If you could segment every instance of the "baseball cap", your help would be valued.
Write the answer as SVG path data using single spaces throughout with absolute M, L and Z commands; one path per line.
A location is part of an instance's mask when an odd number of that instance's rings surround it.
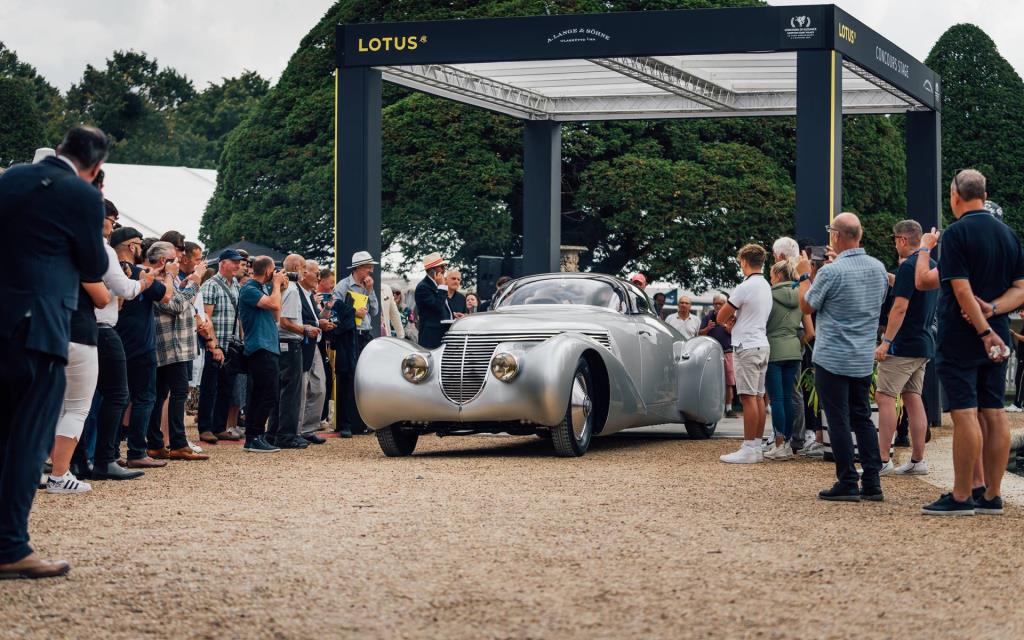
M 110 236 L 109 243 L 113 248 L 121 244 L 135 238 L 141 239 L 145 236 L 135 228 L 131 227 L 122 227 L 113 231 Z
M 637 273 L 630 276 L 629 281 L 632 283 L 638 283 L 642 286 L 647 286 L 647 280 L 645 276 L 641 273 Z
M 218 257 L 218 260 L 229 260 L 240 261 L 245 259 L 245 257 L 235 249 L 228 248 L 221 252 Z

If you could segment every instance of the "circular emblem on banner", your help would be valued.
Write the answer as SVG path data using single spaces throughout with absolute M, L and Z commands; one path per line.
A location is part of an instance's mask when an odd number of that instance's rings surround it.
M 805 29 L 811 27 L 811 20 L 809 16 L 793 16 L 790 20 L 790 24 L 791 28 L 796 29 Z

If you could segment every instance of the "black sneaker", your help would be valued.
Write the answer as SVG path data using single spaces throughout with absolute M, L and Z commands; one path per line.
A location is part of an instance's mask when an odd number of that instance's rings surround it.
M 1001 515 L 1004 513 L 1003 508 L 1003 502 L 1000 496 L 997 496 L 990 500 L 986 499 L 983 495 L 980 499 L 974 499 L 975 505 L 975 514 L 994 515 Z
M 910 447 L 911 445 L 908 435 L 902 435 L 896 437 L 893 444 L 894 447 L 899 447 L 901 448 Z
M 976 503 L 984 498 L 985 493 L 987 489 L 986 486 L 983 486 L 972 489 L 972 498 Z
M 954 499 L 952 493 L 943 494 L 937 501 L 923 507 L 921 511 L 923 515 L 948 516 L 971 516 L 975 515 L 975 505 L 973 499 L 969 499 L 961 502 Z
M 304 449 L 309 446 L 309 442 L 297 436 L 287 437 L 279 437 L 277 439 L 277 446 L 282 449 Z
M 858 487 L 847 488 L 836 482 L 831 489 L 820 491 L 818 495 L 820 499 L 831 501 L 860 502 L 861 498 L 861 494 Z
M 884 501 L 884 496 L 881 487 L 873 487 L 871 488 L 862 488 L 860 492 L 860 496 L 862 500 L 880 502 Z
M 323 438 L 315 434 L 307 434 L 302 437 L 310 444 L 322 444 L 326 443 L 326 439 Z
M 243 449 L 248 452 L 263 453 L 278 452 L 280 449 L 268 443 L 263 436 L 256 436 L 254 437 L 247 437 Z

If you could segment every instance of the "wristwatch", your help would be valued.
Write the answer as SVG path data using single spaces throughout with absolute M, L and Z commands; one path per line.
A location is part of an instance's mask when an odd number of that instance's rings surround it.
M 804 273 L 803 275 L 802 273 L 798 279 L 798 283 L 801 282 L 805 281 L 810 279 L 810 274 L 808 273 Z
M 992 333 L 992 329 L 993 328 L 989 327 L 982 331 L 983 332 L 976 334 L 979 336 L 978 337 L 982 338 L 987 336 Z

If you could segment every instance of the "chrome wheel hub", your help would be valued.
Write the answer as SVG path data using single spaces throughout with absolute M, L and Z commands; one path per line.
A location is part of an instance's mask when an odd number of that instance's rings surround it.
M 585 377 L 579 372 L 575 377 L 573 384 L 571 398 L 571 413 L 572 427 L 574 435 L 577 440 L 581 440 L 589 428 L 591 415 L 593 406 L 589 393 Z

